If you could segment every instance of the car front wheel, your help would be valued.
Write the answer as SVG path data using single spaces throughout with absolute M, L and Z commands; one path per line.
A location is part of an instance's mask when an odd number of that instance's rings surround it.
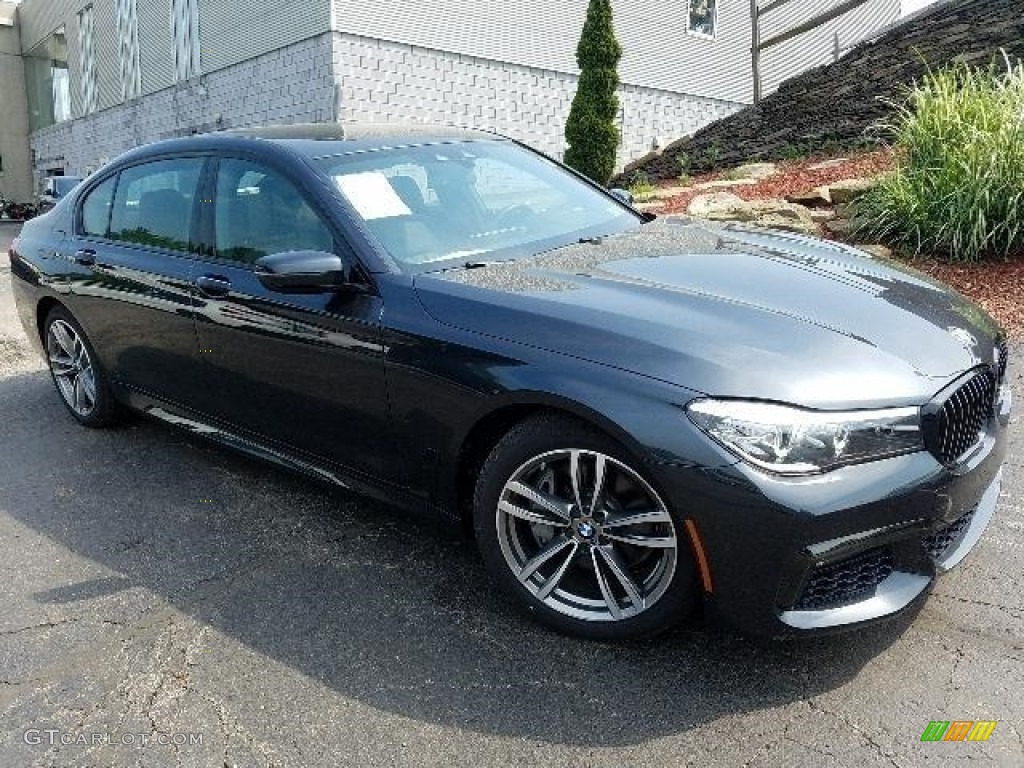
M 523 422 L 508 433 L 492 451 L 480 471 L 474 501 L 474 524 L 483 559 L 492 575 L 529 612 L 560 631 L 595 639 L 622 640 L 655 634 L 675 624 L 691 610 L 694 598 L 694 568 L 682 525 L 623 449 L 604 435 L 573 419 L 543 416 Z

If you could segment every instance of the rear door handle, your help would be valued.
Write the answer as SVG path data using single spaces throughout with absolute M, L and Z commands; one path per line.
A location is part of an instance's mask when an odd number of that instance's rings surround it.
M 92 249 L 80 249 L 75 252 L 74 259 L 76 263 L 85 266 L 93 266 L 96 262 L 96 251 Z
M 195 283 L 200 292 L 209 297 L 223 297 L 229 294 L 231 287 L 231 282 L 226 278 L 215 275 L 206 275 L 196 278 Z

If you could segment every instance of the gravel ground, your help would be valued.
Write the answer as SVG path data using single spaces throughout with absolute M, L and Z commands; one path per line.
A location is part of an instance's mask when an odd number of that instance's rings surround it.
M 492 592 L 471 543 L 444 530 L 224 451 L 141 419 L 113 431 L 84 431 L 65 414 L 39 361 L 29 353 L 13 315 L 6 258 L 0 258 L 0 581 L 5 609 L 0 617 L 0 766 L 295 766 L 686 765 L 809 766 L 1024 765 L 1024 471 L 1020 417 L 1014 422 L 1008 476 L 999 510 L 982 543 L 963 566 L 943 579 L 922 611 L 886 628 L 831 638 L 760 644 L 690 625 L 652 642 L 617 647 L 566 639 L 523 620 Z M 999 720 L 986 743 L 920 743 L 929 720 Z M 1013 350 L 1013 380 L 1019 402 L 1024 402 L 1024 347 Z M 196 736 L 202 744 L 154 743 Z M 0 224 L 0 248 L 14 235 Z

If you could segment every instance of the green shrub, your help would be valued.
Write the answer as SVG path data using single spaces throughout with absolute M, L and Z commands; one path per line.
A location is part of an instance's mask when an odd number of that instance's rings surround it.
M 566 125 L 565 134 L 568 144 L 564 159 L 566 164 L 600 184 L 607 185 L 614 171 L 620 134 L 615 123 L 618 111 L 617 89 L 619 84 L 617 68 L 622 52 L 614 34 L 610 0 L 591 0 L 577 50 L 577 62 L 581 71 L 577 89 Z
M 893 124 L 883 128 L 892 134 L 900 151 L 896 170 L 882 179 L 879 186 L 860 200 L 853 210 L 860 235 L 879 238 L 914 253 L 930 252 L 965 261 L 1007 257 L 1024 251 L 1024 66 L 980 69 L 961 64 L 929 75 L 911 93 L 908 102 L 899 108 Z
M 633 174 L 628 190 L 633 197 L 634 201 L 640 203 L 649 201 L 653 199 L 656 189 L 645 172 L 638 171 Z

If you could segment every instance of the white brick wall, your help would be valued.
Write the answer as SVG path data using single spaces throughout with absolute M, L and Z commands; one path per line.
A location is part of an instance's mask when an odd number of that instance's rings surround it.
M 330 35 L 325 34 L 128 102 L 87 116 L 38 131 L 29 138 L 35 154 L 35 181 L 37 188 L 45 169 L 61 167 L 69 174 L 85 174 L 127 150 L 157 140 L 223 128 L 278 123 L 330 121 L 334 117 L 335 79 L 332 70 L 332 47 Z
M 577 82 L 576 76 L 339 33 L 334 35 L 334 66 L 340 89 L 340 120 L 411 121 L 467 124 L 474 127 L 495 129 L 560 158 L 565 149 L 564 128 Z M 621 88 L 623 145 L 620 150 L 620 164 L 644 155 L 656 140 L 664 145 L 737 110 L 743 105 L 630 85 Z

